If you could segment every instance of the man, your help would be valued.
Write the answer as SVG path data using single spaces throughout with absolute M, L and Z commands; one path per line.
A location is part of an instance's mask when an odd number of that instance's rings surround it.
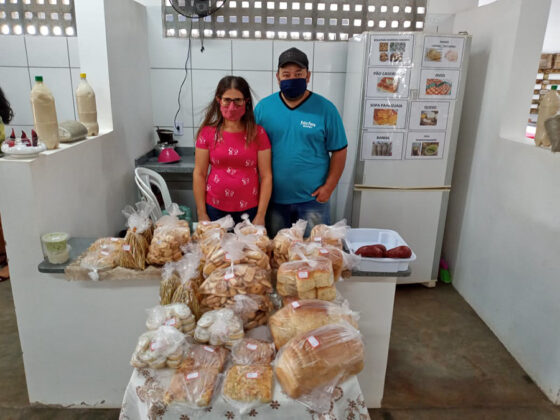
M 280 87 L 280 92 L 270 95 L 259 102 L 255 109 L 256 122 L 263 127 L 269 136 L 272 148 L 273 192 L 268 213 L 269 235 L 274 236 L 279 229 L 289 227 L 298 219 L 308 220 L 308 232 L 311 227 L 321 223 L 330 224 L 329 200 L 343 172 L 346 160 L 347 148 L 347 141 L 341 118 L 336 108 L 329 100 L 306 89 L 311 76 L 307 55 L 297 48 L 291 48 L 280 54 L 276 76 Z

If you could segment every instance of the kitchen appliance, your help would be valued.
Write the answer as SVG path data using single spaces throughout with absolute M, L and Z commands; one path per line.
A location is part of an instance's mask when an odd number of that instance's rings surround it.
M 163 163 L 171 163 L 176 162 L 181 160 L 180 156 L 175 150 L 175 146 L 178 142 L 173 139 L 173 131 L 168 129 L 163 129 L 157 128 L 156 132 L 159 138 L 159 142 L 156 145 L 156 150 L 159 150 L 158 162 Z
M 164 148 L 160 153 L 158 157 L 158 162 L 161 163 L 172 163 L 180 161 L 181 159 L 178 153 L 172 148 Z
M 398 283 L 420 283 L 434 285 L 437 277 L 463 99 L 471 38 L 465 34 L 433 34 L 418 32 L 367 32 L 348 41 L 347 70 L 343 119 L 349 142 L 349 156 L 343 178 L 337 191 L 337 201 L 346 206 L 339 206 L 337 218 L 346 217 L 354 228 L 378 228 L 394 230 L 404 237 L 416 254 L 416 261 L 410 263 L 411 277 L 398 277 Z

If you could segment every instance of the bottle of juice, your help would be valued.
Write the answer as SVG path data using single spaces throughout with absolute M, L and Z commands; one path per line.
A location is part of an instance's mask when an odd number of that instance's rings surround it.
M 78 111 L 78 115 L 79 121 L 87 127 L 88 131 L 88 136 L 94 136 L 99 134 L 99 128 L 97 120 L 96 101 L 95 94 L 91 86 L 86 79 L 86 73 L 81 73 L 80 76 L 81 79 L 76 90 L 76 100 Z
M 35 127 L 40 141 L 44 142 L 48 149 L 56 149 L 59 143 L 58 124 L 55 104 L 55 100 L 49 88 L 43 82 L 43 76 L 35 76 L 35 84 L 31 91 L 31 102 Z
M 545 126 L 546 120 L 555 115 L 560 109 L 560 96 L 557 91 L 557 85 L 554 85 L 543 97 L 540 103 L 539 107 L 537 124 L 535 136 L 535 142 L 537 146 L 543 146 L 548 147 L 552 145 L 546 131 Z

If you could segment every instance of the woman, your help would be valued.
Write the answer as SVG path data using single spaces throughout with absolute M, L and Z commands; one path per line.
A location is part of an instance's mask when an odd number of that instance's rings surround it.
M 13 117 L 13 112 L 11 108 L 10 104 L 6 98 L 1 88 L 0 89 L 0 146 L 5 139 L 5 130 L 4 125 L 9 124 Z
M 213 100 L 207 108 L 204 120 L 197 134 L 193 186 L 199 221 L 216 220 L 230 213 L 236 223 L 241 222 L 241 215 L 247 213 L 254 224 L 264 225 L 266 212 L 272 191 L 271 146 L 267 135 L 262 127 L 256 124 L 254 116 L 249 85 L 242 77 L 225 76 L 218 84 Z M 212 168 L 208 175 L 208 165 Z

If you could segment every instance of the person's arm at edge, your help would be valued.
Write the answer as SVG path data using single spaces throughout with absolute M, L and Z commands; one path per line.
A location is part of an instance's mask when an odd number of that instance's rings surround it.
M 337 185 L 340 178 L 344 170 L 347 154 L 347 146 L 342 149 L 337 151 L 333 151 L 331 155 L 328 174 L 325 183 L 316 190 L 312 195 L 319 203 L 326 203 L 329 199 Z
M 209 162 L 209 150 L 196 147 L 195 152 L 195 167 L 193 173 L 193 191 L 196 204 L 198 221 L 205 221 L 209 220 L 206 210 L 206 201 L 205 196 Z
M 263 225 L 264 227 L 266 213 L 271 196 L 272 190 L 272 180 L 271 157 L 271 149 L 258 151 L 258 168 L 260 179 L 260 187 L 258 208 L 257 213 L 253 221 L 253 224 L 258 225 Z

